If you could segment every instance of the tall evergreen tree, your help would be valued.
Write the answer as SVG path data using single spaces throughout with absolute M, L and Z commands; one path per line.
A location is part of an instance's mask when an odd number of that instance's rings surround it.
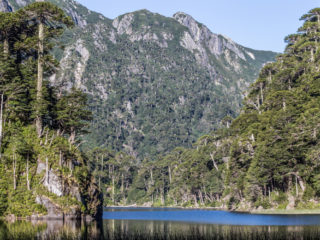
M 37 131 L 39 136 L 41 136 L 43 127 L 42 117 L 44 109 L 43 104 L 43 80 L 45 71 L 44 70 L 45 65 L 50 66 L 50 62 L 45 62 L 50 58 L 45 58 L 45 54 L 46 56 L 52 48 L 50 45 L 50 40 L 59 37 L 63 32 L 63 27 L 66 26 L 71 27 L 73 23 L 70 18 L 66 16 L 63 10 L 52 4 L 47 2 L 37 2 L 27 6 L 23 11 L 26 13 L 29 18 L 38 28 L 38 36 L 37 59 L 37 77 L 36 110 L 36 125 Z
M 57 106 L 57 119 L 60 130 L 60 132 L 63 132 L 69 135 L 69 143 L 74 144 L 76 139 L 76 135 L 87 132 L 86 128 L 88 128 L 88 122 L 92 117 L 90 111 L 86 109 L 87 103 L 87 96 L 80 90 L 73 87 L 70 92 L 61 97 L 58 101 Z

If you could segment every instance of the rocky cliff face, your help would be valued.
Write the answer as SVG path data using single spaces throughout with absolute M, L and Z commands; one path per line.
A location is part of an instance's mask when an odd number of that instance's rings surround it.
M 35 202 L 46 207 L 47 214 L 39 216 L 31 216 L 35 219 L 39 218 L 42 219 L 80 219 L 80 218 L 88 220 L 97 219 L 101 218 L 103 209 L 102 208 L 102 204 L 103 200 L 100 192 L 93 178 L 82 179 L 81 183 L 74 177 L 72 173 L 66 176 L 57 169 L 53 169 L 52 164 L 45 163 L 38 160 L 36 172 L 37 176 L 44 176 L 40 183 L 43 186 L 38 187 L 34 192 L 36 196 Z M 82 163 L 76 162 L 69 162 L 69 168 L 73 169 L 75 165 L 79 165 Z
M 248 87 L 256 78 L 260 69 L 266 62 L 273 61 L 276 53 L 255 50 L 244 47 L 221 35 L 212 33 L 208 28 L 187 14 L 179 12 L 170 18 L 144 10 L 122 15 L 113 20 L 91 11 L 72 0 L 50 0 L 64 9 L 74 20 L 77 26 L 63 36 L 64 50 L 56 49 L 55 54 L 61 60 L 60 71 L 50 78 L 53 84 L 63 84 L 67 90 L 73 85 L 80 87 L 90 95 L 90 107 L 94 114 L 90 135 L 86 138 L 87 146 L 104 146 L 119 150 L 124 150 L 141 158 L 152 157 L 156 154 L 165 152 L 177 146 L 190 146 L 197 137 L 214 129 L 221 125 L 221 119 L 227 115 L 236 116 L 239 112 L 244 93 Z M 30 0 L 8 0 L 13 10 L 23 6 Z
M 238 45 L 230 39 L 214 34 L 205 26 L 199 23 L 189 15 L 182 12 L 177 12 L 173 17 L 180 23 L 188 28 L 190 32 L 185 32 L 180 44 L 187 49 L 192 52 L 196 49 L 199 53 L 196 53 L 196 57 L 199 63 L 206 67 L 210 64 L 209 61 L 210 54 L 219 57 L 224 54 L 225 55 L 231 52 L 235 54 L 236 60 L 241 59 L 246 61 L 248 57 L 254 58 L 254 54 L 245 51 L 242 47 Z M 232 65 L 232 62 L 229 63 Z
M 1 0 L 0 3 L 0 11 L 3 12 L 11 12 L 12 10 L 11 6 L 10 6 L 6 0 Z

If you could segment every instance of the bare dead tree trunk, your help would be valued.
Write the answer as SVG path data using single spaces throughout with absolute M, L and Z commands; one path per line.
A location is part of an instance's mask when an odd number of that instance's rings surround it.
M 62 167 L 62 161 L 63 155 L 62 157 L 62 152 L 60 149 L 59 156 L 59 166 Z
M 49 184 L 49 170 L 48 157 L 46 157 L 46 184 Z
M 199 192 L 199 197 L 201 205 L 204 205 L 203 195 L 201 191 L 202 190 L 197 191 Z
M 99 176 L 99 188 L 101 191 L 101 175 L 103 174 L 104 164 L 104 157 L 102 154 L 101 159 L 101 170 Z
M 269 187 L 268 191 L 269 189 L 269 202 L 271 202 L 271 192 Z
M 3 50 L 5 58 L 7 59 L 9 55 L 9 42 L 7 38 L 5 38 L 4 41 L 3 46 Z
M 13 158 L 13 185 L 15 191 L 16 189 L 16 156 L 14 153 Z
M 298 183 L 299 185 L 303 192 L 304 192 L 306 188 L 304 182 L 302 178 L 300 177 L 298 172 L 291 172 L 287 174 L 294 175 L 296 178 L 296 191 L 298 187 Z
M 199 203 L 198 205 L 196 194 L 193 195 L 193 196 L 196 208 L 197 207 L 199 207 Z
M 38 34 L 38 62 L 37 91 L 37 107 L 36 126 L 37 132 L 39 137 L 41 137 L 42 133 L 42 120 L 40 111 L 42 102 L 42 95 L 43 75 L 44 55 L 44 25 L 42 21 L 40 21 L 38 29 L 39 33 Z
M 218 167 L 214 159 L 214 157 L 213 153 L 210 153 L 210 156 L 214 166 L 217 171 L 219 171 Z
M 289 192 L 292 186 L 292 175 L 289 175 L 288 178 L 288 190 Z
M 260 83 L 260 93 L 261 103 L 262 105 L 264 101 L 263 90 L 263 86 L 262 85 L 264 84 Z
M 76 143 L 75 142 L 76 134 L 75 130 L 72 129 L 71 132 L 69 139 L 69 143 L 72 144 Z
M 114 170 L 114 166 L 112 166 L 112 198 L 114 204 L 115 202 L 115 181 Z
M 269 71 L 268 82 L 271 83 L 272 79 L 272 75 L 271 71 Z
M 122 172 L 121 177 L 121 192 L 123 195 L 124 191 L 124 175 Z
M 169 165 L 168 169 L 169 175 L 169 182 L 171 185 L 172 181 L 171 168 Z
M 153 169 L 151 167 L 150 174 L 152 186 L 154 184 L 153 177 Z
M 252 132 L 251 137 L 252 142 L 255 142 L 255 138 L 253 133 Z
M 101 177 L 99 173 L 99 180 L 98 184 L 100 191 L 101 189 Z
M 27 164 L 26 168 L 27 178 L 27 188 L 30 192 L 30 188 L 29 173 L 29 153 L 27 156 Z
M 298 180 L 296 175 L 296 196 L 298 197 L 299 194 L 298 189 Z
M 47 129 L 45 139 L 44 145 L 47 145 L 48 143 L 48 139 L 49 129 Z
M 160 196 L 161 194 L 161 205 L 164 206 L 165 202 L 165 200 L 164 193 L 165 195 L 164 190 L 162 187 L 161 191 Z

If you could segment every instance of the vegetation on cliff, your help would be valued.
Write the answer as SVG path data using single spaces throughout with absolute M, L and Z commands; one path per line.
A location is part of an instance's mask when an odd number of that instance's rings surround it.
M 20 217 L 35 215 L 41 216 L 58 217 L 68 216 L 72 218 L 89 215 L 97 218 L 101 213 L 101 203 L 100 193 L 87 169 L 85 157 L 79 149 L 78 135 L 82 133 L 87 121 L 91 119 L 91 115 L 86 109 L 86 95 L 79 90 L 74 88 L 69 92 L 65 92 L 60 88 L 51 86 L 46 79 L 58 69 L 59 65 L 50 53 L 53 48 L 59 45 L 58 39 L 66 28 L 73 25 L 71 19 L 65 15 L 61 9 L 47 2 L 31 4 L 15 13 L 0 13 L 0 20 L 0 149 L 0 215 L 14 215 Z

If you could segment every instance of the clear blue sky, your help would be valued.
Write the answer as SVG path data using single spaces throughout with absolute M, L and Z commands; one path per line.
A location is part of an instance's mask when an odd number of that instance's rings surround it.
M 198 21 L 206 25 L 212 32 L 226 35 L 238 43 L 251 48 L 262 50 L 270 50 L 279 52 L 283 52 L 285 45 L 283 41 L 284 37 L 289 34 L 294 33 L 301 24 L 299 18 L 305 13 L 311 9 L 316 7 L 320 7 L 320 0 L 77 0 L 82 4 L 90 9 L 101 13 L 105 16 L 112 19 L 122 14 L 136 10 L 145 9 L 170 17 L 176 12 L 182 11 L 191 15 Z

